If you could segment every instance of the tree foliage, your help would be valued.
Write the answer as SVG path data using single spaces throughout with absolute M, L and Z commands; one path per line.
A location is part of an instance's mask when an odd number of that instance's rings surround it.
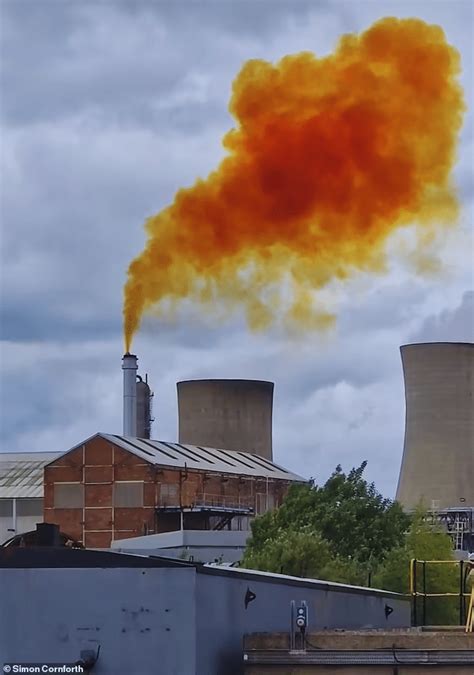
M 385 498 L 363 476 L 366 462 L 346 475 L 339 465 L 326 483 L 320 487 L 312 481 L 308 484 L 292 486 L 282 506 L 255 519 L 252 524 L 252 535 L 248 542 L 242 565 L 251 568 L 299 576 L 356 584 L 373 586 L 402 593 L 409 592 L 409 563 L 412 558 L 424 560 L 451 560 L 453 556 L 451 538 L 436 525 L 432 524 L 421 510 L 413 516 L 406 515 L 398 503 Z M 453 565 L 433 565 L 426 569 L 426 592 L 456 592 L 458 588 L 458 573 Z M 457 623 L 456 599 L 449 601 L 429 600 L 427 620 L 433 623 Z
M 250 546 L 246 553 L 244 566 L 254 569 L 269 571 L 296 576 L 309 577 L 340 582 L 360 583 L 360 572 L 356 564 L 349 560 L 345 560 L 333 554 L 329 543 L 323 538 L 319 532 L 307 528 L 299 531 L 281 528 L 274 538 L 269 538 L 262 547 Z
M 377 491 L 373 483 L 369 484 L 363 477 L 366 461 L 360 467 L 352 469 L 346 476 L 339 465 L 323 487 L 319 487 L 313 483 L 292 486 L 284 502 L 281 507 L 254 520 L 252 524 L 252 537 L 249 543 L 249 553 L 255 554 L 266 546 L 266 541 L 276 539 L 281 531 L 291 529 L 298 532 L 317 532 L 329 545 L 333 555 L 345 560 L 349 559 L 367 568 L 383 558 L 387 550 L 401 543 L 409 524 L 409 518 L 402 510 L 399 504 L 384 498 Z
M 409 566 L 412 559 L 423 561 L 439 560 L 454 561 L 454 557 L 451 538 L 441 528 L 438 524 L 430 521 L 426 513 L 420 508 L 414 515 L 410 528 L 402 544 L 394 548 L 380 566 L 374 578 L 375 586 L 401 593 L 409 593 Z M 459 593 L 459 570 L 457 565 L 437 564 L 427 564 L 425 570 L 425 592 L 430 593 Z M 425 623 L 430 624 L 454 624 L 458 622 L 459 612 L 459 598 L 448 598 L 427 598 Z M 417 567 L 418 572 L 417 587 L 418 591 L 423 591 L 422 565 Z M 418 615 L 421 621 L 423 600 L 418 598 Z

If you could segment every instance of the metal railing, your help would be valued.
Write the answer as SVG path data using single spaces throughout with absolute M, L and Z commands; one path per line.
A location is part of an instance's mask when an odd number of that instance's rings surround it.
M 159 507 L 172 507 L 174 508 L 182 506 L 186 508 L 207 508 L 231 510 L 245 510 L 253 513 L 255 509 L 255 497 L 243 496 L 231 496 L 202 492 L 195 495 L 189 503 L 180 503 L 180 499 L 179 494 L 170 494 L 160 495 L 157 505 Z
M 428 598 L 453 597 L 459 598 L 459 625 L 464 625 L 466 614 L 466 598 L 472 595 L 471 591 L 466 591 L 468 571 L 473 568 L 471 562 L 464 560 L 422 560 L 412 559 L 410 562 L 410 594 L 412 599 L 413 613 L 413 622 L 414 626 L 418 626 L 418 606 L 417 599 L 422 598 L 422 625 L 426 625 L 426 607 Z M 459 567 L 459 590 L 455 592 L 433 593 L 427 593 L 427 565 L 440 565 L 438 564 L 455 566 Z M 471 622 L 472 620 L 472 608 L 471 610 Z M 420 588 L 420 578 L 421 580 L 421 591 Z
M 473 632 L 474 622 L 474 586 L 471 590 L 471 594 L 467 616 L 466 625 L 466 632 Z
M 227 510 L 240 510 L 245 509 L 254 511 L 254 498 L 250 497 L 221 495 L 204 492 L 196 495 L 193 506 L 200 507 L 223 508 Z

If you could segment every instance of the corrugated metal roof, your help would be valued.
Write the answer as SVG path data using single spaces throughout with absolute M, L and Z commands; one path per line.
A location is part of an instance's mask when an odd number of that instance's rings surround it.
M 0 453 L 0 498 L 20 498 L 35 497 L 42 498 L 44 493 L 43 484 L 43 470 L 44 466 L 60 456 L 63 453 L 53 452 L 25 452 L 23 453 Z
M 300 482 L 305 482 L 305 479 L 264 458 L 248 452 L 233 451 L 145 439 L 131 438 L 105 434 L 98 434 L 104 438 L 141 458 L 146 461 L 157 465 L 164 466 L 202 470 L 210 472 L 255 476 L 273 479 Z
M 165 467 L 196 469 L 209 472 L 244 475 L 304 483 L 305 479 L 262 457 L 246 452 L 232 451 L 153 440 L 132 438 L 100 433 L 96 435 L 101 437 L 150 463 Z M 43 467 L 66 453 L 54 452 L 25 452 L 23 453 L 0 453 L 0 498 L 12 498 L 43 497 Z M 89 438 L 73 448 L 88 443 Z

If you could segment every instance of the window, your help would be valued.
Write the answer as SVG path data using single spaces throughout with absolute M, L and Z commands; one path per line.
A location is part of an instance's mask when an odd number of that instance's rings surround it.
M 116 482 L 114 485 L 114 506 L 119 507 L 126 507 L 131 508 L 143 506 L 143 482 Z
M 84 503 L 83 485 L 80 483 L 56 483 L 54 486 L 54 508 L 82 508 Z
M 250 531 L 250 518 L 246 516 L 239 516 L 233 518 L 231 522 L 231 530 L 236 531 L 242 531 L 246 532 Z
M 0 499 L 0 517 L 12 517 L 13 515 L 13 509 L 12 500 L 10 499 Z
M 42 519 L 43 515 L 43 500 L 40 498 L 22 498 L 17 500 L 17 516 L 36 516 Z
M 162 506 L 175 506 L 179 505 L 179 493 L 177 484 L 160 484 L 160 502 Z
M 274 495 L 270 493 L 257 493 L 256 496 L 257 500 L 256 501 L 256 514 L 259 515 L 264 513 L 275 508 L 275 502 Z

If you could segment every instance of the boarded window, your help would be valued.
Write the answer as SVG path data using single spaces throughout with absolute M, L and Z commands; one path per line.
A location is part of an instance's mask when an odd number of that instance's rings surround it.
M 275 507 L 275 498 L 273 494 L 269 493 L 267 496 L 266 505 L 267 510 L 273 510 Z
M 79 483 L 56 483 L 54 486 L 54 504 L 55 508 L 82 508 L 84 503 L 83 485 Z
M 231 530 L 238 531 L 244 531 L 246 532 L 250 530 L 250 518 L 246 516 L 240 516 L 238 517 L 234 517 L 231 522 Z
M 114 506 L 131 508 L 143 506 L 143 482 L 116 482 L 114 486 Z
M 256 498 L 256 511 L 257 515 L 262 514 L 270 510 L 274 509 L 275 505 L 275 500 L 273 495 L 269 493 L 257 493 Z
M 0 499 L 0 517 L 12 517 L 13 513 L 13 509 L 12 500 L 10 499 Z
M 179 506 L 179 490 L 177 484 L 160 484 L 160 491 L 161 505 L 166 506 Z
M 33 498 L 26 498 L 22 499 L 17 499 L 17 516 L 37 516 L 42 518 L 43 514 L 43 500 L 40 498 L 35 499 Z

